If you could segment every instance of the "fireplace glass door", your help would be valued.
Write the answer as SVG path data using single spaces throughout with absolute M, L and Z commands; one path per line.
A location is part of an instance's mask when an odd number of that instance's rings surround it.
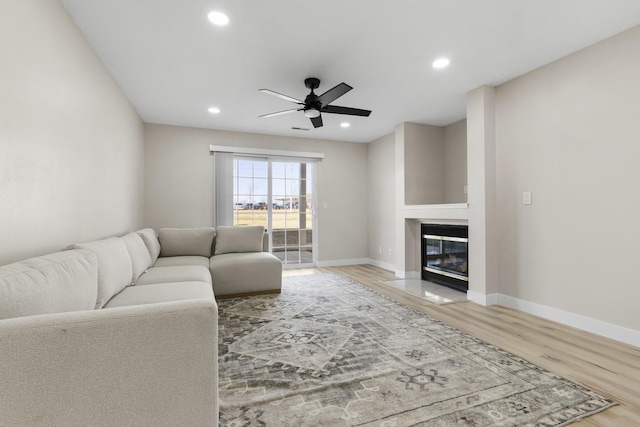
M 467 252 L 468 238 L 431 235 L 424 235 L 425 243 L 424 247 L 425 251 L 424 257 L 426 262 L 425 270 L 434 273 L 454 278 L 461 280 L 468 281 L 468 265 Z

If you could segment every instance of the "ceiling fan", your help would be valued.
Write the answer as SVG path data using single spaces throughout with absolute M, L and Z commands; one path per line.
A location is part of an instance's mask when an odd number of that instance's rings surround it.
M 304 80 L 305 86 L 311 90 L 304 101 L 267 89 L 261 89 L 258 91 L 276 96 L 282 99 L 296 103 L 299 107 L 291 109 L 259 116 L 260 117 L 270 117 L 297 111 L 303 111 L 305 116 L 309 118 L 315 128 L 322 127 L 323 123 L 321 113 L 341 114 L 367 117 L 371 114 L 370 110 L 361 109 L 331 105 L 328 105 L 354 88 L 345 83 L 341 83 L 320 95 L 315 95 L 314 90 L 318 88 L 321 81 L 317 78 L 311 77 Z

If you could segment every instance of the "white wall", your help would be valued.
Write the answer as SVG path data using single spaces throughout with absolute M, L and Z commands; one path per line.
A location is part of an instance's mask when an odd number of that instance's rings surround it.
M 512 297 L 640 331 L 638 308 L 640 289 L 637 267 L 639 255 L 640 171 L 640 53 L 640 28 L 635 28 L 498 87 L 496 91 L 496 124 L 497 194 L 500 258 L 500 292 Z M 521 202 L 522 191 L 533 191 L 533 204 L 525 207 Z
M 444 203 L 466 203 L 468 198 L 463 189 L 467 184 L 467 131 L 466 120 L 462 120 L 444 127 L 444 188 Z
M 224 131 L 146 124 L 145 129 L 145 195 L 144 224 L 155 229 L 162 227 L 193 227 L 213 225 L 213 158 L 209 151 L 209 145 L 235 146 L 324 153 L 325 158 L 317 164 L 317 201 L 319 260 L 321 264 L 367 259 L 368 255 L 368 245 L 367 148 L 366 144 L 306 139 Z
M 438 204 L 444 203 L 444 131 L 442 127 L 417 124 L 413 123 L 404 123 L 404 181 L 405 185 L 404 196 L 404 204 L 409 205 Z
M 144 220 L 145 226 L 157 229 L 163 227 L 200 227 L 213 226 L 214 209 L 213 196 L 214 181 L 213 156 L 209 151 L 209 144 L 218 144 L 218 139 L 209 130 L 168 126 L 145 124 L 145 175 Z
M 467 130 L 468 182 L 468 216 L 469 238 L 468 250 L 469 254 L 469 287 L 468 296 L 471 300 L 485 304 L 490 302 L 486 300 L 486 295 L 497 294 L 499 287 L 499 265 L 497 213 L 496 178 L 495 107 L 495 87 L 481 86 L 467 94 Z
M 444 127 L 433 126 L 411 123 L 404 123 L 404 161 L 405 205 L 415 205 L 453 203 L 465 203 L 467 199 L 464 188 L 467 182 L 467 137 L 466 119 Z
M 395 150 L 395 132 L 367 144 L 368 174 L 368 192 L 369 196 L 368 213 L 369 217 L 368 242 L 368 255 L 377 265 L 391 270 L 395 269 Z
M 69 244 L 127 232 L 140 226 L 142 222 L 143 164 L 143 131 L 142 122 L 58 1 L 52 0 L 3 1 L 0 16 L 0 264 L 61 249 Z

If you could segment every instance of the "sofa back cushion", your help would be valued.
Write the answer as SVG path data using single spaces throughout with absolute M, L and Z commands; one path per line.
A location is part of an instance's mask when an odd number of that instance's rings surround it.
M 160 257 L 185 256 L 199 256 L 210 257 L 212 253 L 212 246 L 215 235 L 215 229 L 210 227 L 205 228 L 161 228 L 158 234 L 161 250 Z
M 126 245 L 122 239 L 116 237 L 112 237 L 107 239 L 83 243 L 77 243 L 73 245 L 73 249 L 85 249 L 91 251 L 96 255 L 98 263 L 98 293 L 94 308 L 102 308 L 109 299 L 130 284 L 132 279 L 133 274 L 132 263 Z
M 151 256 L 148 250 L 139 234 L 135 232 L 131 232 L 121 238 L 124 242 L 127 248 L 132 264 L 132 273 L 131 284 L 135 284 L 141 274 L 145 272 L 152 264 Z
M 96 302 L 98 288 L 97 284 L 98 266 L 96 256 L 91 252 L 80 250 L 69 250 L 29 259 L 0 267 L 0 319 L 63 312 L 93 309 Z
M 145 228 L 136 232 L 141 236 L 141 237 L 150 254 L 153 265 L 157 259 L 160 253 L 161 249 L 159 241 L 156 233 L 153 229 L 149 228 Z
M 218 226 L 216 230 L 215 255 L 228 253 L 261 252 L 263 249 L 263 244 L 264 226 Z

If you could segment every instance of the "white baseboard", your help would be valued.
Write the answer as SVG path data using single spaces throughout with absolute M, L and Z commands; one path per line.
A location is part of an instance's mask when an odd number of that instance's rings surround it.
M 406 272 L 402 270 L 392 270 L 397 278 L 404 279 L 406 278 Z
M 373 259 L 369 259 L 367 264 L 370 264 L 380 268 L 394 272 L 395 272 L 395 265 L 387 263 L 377 260 Z
M 360 259 L 346 259 L 336 260 L 318 261 L 317 264 L 318 267 L 331 267 L 351 265 L 367 264 L 371 263 L 369 258 L 362 258 Z
M 488 295 L 475 292 L 467 290 L 467 299 L 475 303 L 485 306 L 499 304 L 499 298 L 500 294 L 488 294 Z
M 497 303 L 518 310 L 579 329 L 638 347 L 640 347 L 640 331 L 635 330 L 615 325 L 591 318 L 540 304 L 530 302 L 501 294 L 492 294 L 498 296 Z

